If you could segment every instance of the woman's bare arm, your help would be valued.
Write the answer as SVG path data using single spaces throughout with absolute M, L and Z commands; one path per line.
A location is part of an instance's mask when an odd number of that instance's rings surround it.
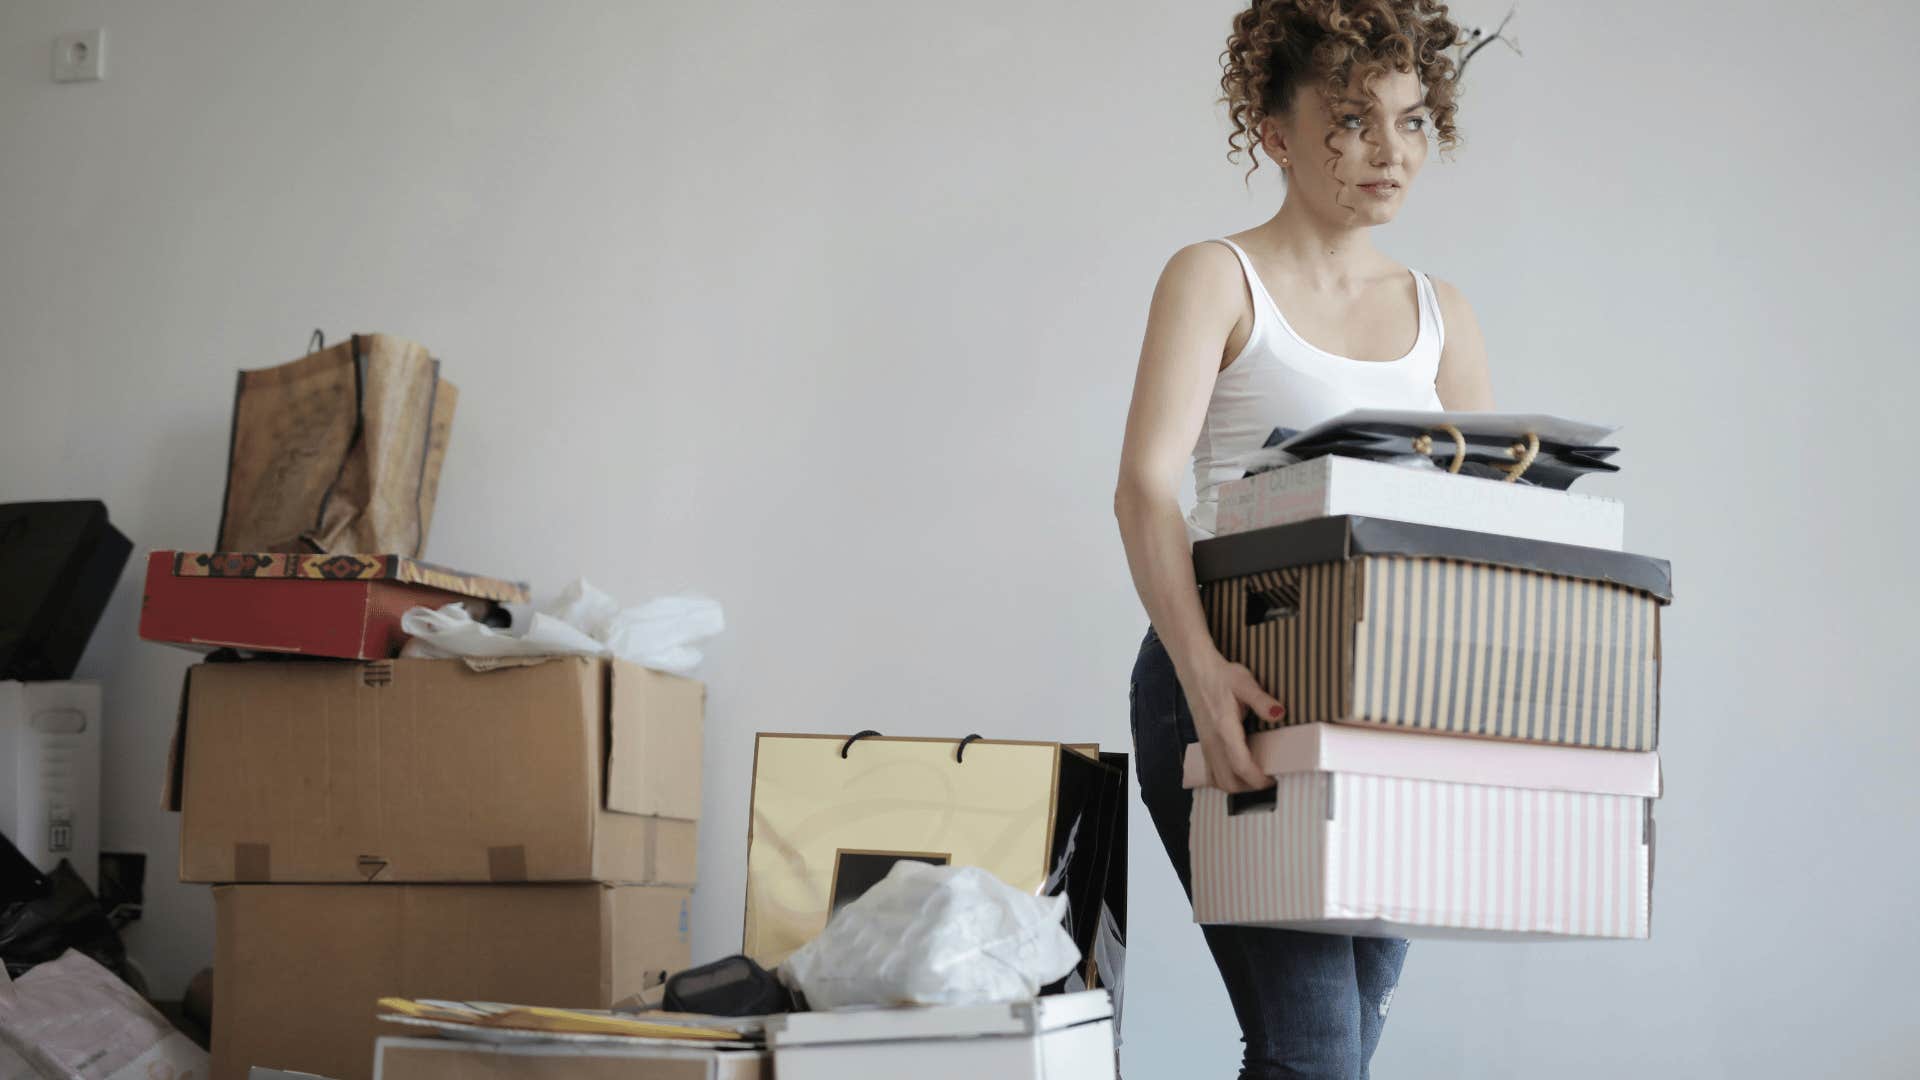
M 1177 251 L 1163 271 L 1152 301 L 1128 418 L 1114 506 L 1135 587 L 1173 662 L 1192 710 L 1203 751 L 1217 785 L 1236 791 L 1265 787 L 1272 782 L 1252 763 L 1241 719 L 1247 706 L 1277 719 L 1281 709 L 1244 668 L 1223 658 L 1211 639 L 1198 598 L 1188 533 L 1177 499 L 1178 487 L 1208 405 L 1226 342 L 1247 308 L 1239 263 L 1230 251 L 1217 244 L 1201 243 Z
M 1485 344 L 1476 316 L 1462 293 L 1450 283 L 1435 278 L 1433 282 L 1445 327 L 1445 343 L 1436 380 L 1436 389 L 1444 407 L 1451 411 L 1486 411 L 1494 408 Z

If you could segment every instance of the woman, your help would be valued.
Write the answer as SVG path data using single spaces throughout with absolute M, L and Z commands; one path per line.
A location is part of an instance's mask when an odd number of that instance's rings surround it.
M 1225 239 L 1190 245 L 1171 257 L 1153 295 L 1122 454 L 1115 507 L 1134 582 L 1152 623 L 1133 671 L 1131 719 L 1141 793 L 1183 886 L 1190 889 L 1187 843 L 1191 798 L 1181 787 L 1181 755 L 1196 740 L 1216 781 L 1235 792 L 1271 785 L 1249 757 L 1242 721 L 1247 709 L 1278 719 L 1286 707 L 1216 649 L 1204 623 L 1191 560 L 1191 540 L 1211 535 L 1216 485 L 1244 474 L 1244 461 L 1276 426 L 1302 429 L 1357 407 L 1491 409 L 1483 342 L 1471 308 L 1455 288 L 1400 265 L 1372 247 L 1367 229 L 1393 220 L 1428 155 L 1430 135 L 1444 148 L 1455 146 L 1453 64 L 1444 53 L 1460 36 L 1443 5 L 1427 0 L 1264 0 L 1236 16 L 1220 80 L 1234 128 L 1229 156 L 1266 154 L 1286 179 L 1284 201 L 1271 220 Z M 1366 1077 L 1406 949 L 1406 942 L 1221 925 L 1203 929 L 1241 1025 L 1245 1047 L 1241 1077 Z M 1179 474 L 1191 454 L 1198 502 L 1184 521 L 1177 500 Z

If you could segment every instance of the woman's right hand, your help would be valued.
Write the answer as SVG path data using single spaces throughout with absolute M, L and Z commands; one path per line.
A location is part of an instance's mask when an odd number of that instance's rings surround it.
M 1213 785 L 1232 793 L 1268 788 L 1275 783 L 1251 758 L 1243 717 L 1249 708 L 1265 719 L 1280 720 L 1286 709 L 1262 689 L 1250 670 L 1213 650 L 1195 665 L 1196 670 L 1179 674 Z

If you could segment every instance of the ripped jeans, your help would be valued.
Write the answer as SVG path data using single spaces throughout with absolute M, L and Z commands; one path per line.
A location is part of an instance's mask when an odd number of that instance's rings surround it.
M 1408 945 L 1398 938 L 1353 937 L 1231 925 L 1206 925 L 1202 932 L 1222 977 L 1243 1034 L 1244 1052 L 1240 1080 L 1291 1078 L 1366 1080 Z M 1188 839 L 1191 796 L 1181 785 L 1184 748 L 1196 740 L 1194 722 L 1169 655 L 1150 628 L 1132 672 L 1131 721 L 1135 761 L 1142 797 L 1183 887 L 1191 897 Z

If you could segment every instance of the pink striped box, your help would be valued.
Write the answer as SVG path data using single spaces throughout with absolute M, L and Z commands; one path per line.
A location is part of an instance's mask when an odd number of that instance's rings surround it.
M 1311 724 L 1259 733 L 1249 739 L 1256 762 L 1277 782 L 1268 792 L 1234 795 L 1212 787 L 1197 745 L 1187 748 L 1185 786 L 1195 789 L 1190 824 L 1193 911 L 1197 922 L 1273 926 L 1330 933 L 1431 938 L 1648 938 L 1650 931 L 1653 826 L 1651 808 L 1662 784 L 1657 754 L 1415 734 L 1324 724 Z

